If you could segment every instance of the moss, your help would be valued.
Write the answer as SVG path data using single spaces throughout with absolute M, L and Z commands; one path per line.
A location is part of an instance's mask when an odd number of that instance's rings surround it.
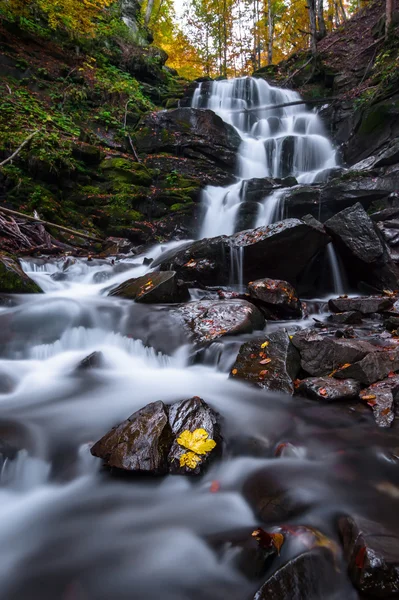
M 28 277 L 22 270 L 18 263 L 17 258 L 7 253 L 1 252 L 0 255 L 0 292 L 5 293 L 41 293 L 42 291 L 37 284 Z
M 389 113 L 389 106 L 386 104 L 379 104 L 366 109 L 358 131 L 359 135 L 368 135 L 374 132 L 379 129 L 383 128 L 386 122 L 386 119 Z
M 153 178 L 153 173 L 140 163 L 135 162 L 120 158 L 113 158 L 102 161 L 100 167 L 105 173 L 106 178 L 118 184 L 128 183 L 133 185 L 150 186 Z
M 170 211 L 173 212 L 175 212 L 183 210 L 187 210 L 194 206 L 194 202 L 188 202 L 186 203 L 178 203 L 174 204 L 170 207 Z

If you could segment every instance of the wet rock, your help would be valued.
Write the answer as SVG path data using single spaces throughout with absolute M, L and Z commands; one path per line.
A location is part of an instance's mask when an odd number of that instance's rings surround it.
M 234 127 L 226 123 L 211 110 L 201 110 L 190 108 L 179 108 L 175 110 L 150 113 L 143 117 L 135 134 L 136 146 L 139 152 L 150 154 L 164 152 L 170 152 L 184 157 L 195 158 L 199 157 L 233 171 L 236 163 L 236 155 L 241 139 Z
M 279 568 L 271 575 L 254 596 L 254 600 L 288 599 L 293 600 L 318 600 L 331 597 L 333 593 L 339 591 L 340 580 L 337 573 L 332 553 L 325 549 L 313 549 L 295 557 Z
M 360 383 L 352 379 L 337 380 L 331 377 L 314 377 L 310 378 L 307 378 L 301 381 L 297 389 L 298 394 L 305 397 L 316 400 L 320 400 L 326 402 L 330 402 L 344 400 L 352 400 L 359 397 L 360 387 Z
M 230 300 L 216 301 L 208 300 L 193 302 L 180 306 L 177 310 L 191 336 L 194 341 L 202 344 L 216 340 L 221 337 L 249 333 L 264 327 L 265 321 L 261 312 L 252 304 L 244 300 L 232 299 Z
M 361 312 L 354 310 L 356 311 L 340 312 L 335 314 L 328 317 L 328 321 L 335 324 L 340 325 L 345 325 L 362 324 L 362 316 L 363 316 Z
M 189 298 L 188 288 L 184 283 L 179 281 L 175 272 L 171 271 L 165 271 L 163 272 L 157 272 L 149 273 L 138 278 L 129 279 L 110 292 L 109 296 L 115 296 L 135 300 L 136 302 L 151 303 L 174 303 L 187 301 Z
M 269 335 L 244 343 L 241 347 L 236 360 L 230 373 L 230 377 L 251 383 L 263 389 L 285 392 L 292 395 L 294 391 L 293 381 L 297 375 L 300 367 L 298 352 L 291 342 L 286 330 L 279 330 Z
M 103 353 L 99 351 L 95 351 L 82 360 L 77 367 L 77 371 L 82 371 L 92 369 L 100 368 L 103 363 Z
M 346 298 L 342 297 L 334 299 L 330 299 L 328 303 L 329 308 L 332 312 L 341 313 L 348 311 L 356 311 L 366 315 L 387 311 L 391 309 L 396 299 L 395 297 L 373 296 L 367 296 L 365 297 Z
M 249 293 L 251 297 L 260 302 L 260 305 L 264 305 L 273 312 L 280 318 L 289 317 L 296 317 L 300 318 L 302 314 L 301 302 L 299 301 L 297 293 L 294 287 L 286 281 L 276 280 L 266 278 L 253 281 L 248 284 Z
M 260 279 L 265 277 L 288 281 L 297 288 L 299 293 L 303 282 L 303 274 L 310 262 L 328 243 L 330 239 L 321 226 L 314 218 L 311 222 L 295 219 L 288 219 L 269 226 L 241 232 L 229 237 L 223 236 L 201 240 L 162 258 L 158 263 L 154 262 L 154 267 L 161 263 L 161 270 L 175 270 L 184 281 L 198 283 L 202 285 L 226 285 L 230 283 L 230 272 L 225 265 L 233 263 L 238 255 L 242 255 L 244 281 Z M 293 260 L 293 248 L 295 248 L 295 260 Z
M 393 331 L 398 329 L 399 327 L 399 316 L 390 315 L 385 321 L 384 319 L 384 324 L 385 328 L 389 331 Z
M 10 294 L 17 293 L 25 293 L 29 294 L 34 293 L 41 293 L 42 291 L 39 286 L 24 273 L 19 264 L 17 258 L 4 252 L 0 252 L 0 293 L 6 293 Z
M 342 537 L 345 557 L 348 563 L 348 573 L 353 583 L 360 592 L 369 598 L 397 598 L 399 594 L 399 537 L 396 532 L 385 528 L 382 524 L 357 516 L 344 516 L 339 521 L 339 528 Z
M 394 412 L 395 408 L 394 404 L 399 396 L 399 375 L 395 375 L 390 372 L 390 376 L 386 379 L 379 381 L 360 391 L 360 399 L 372 408 L 374 418 L 378 426 L 383 427 L 390 427 L 392 424 L 395 416 Z
M 91 453 L 95 456 L 102 458 L 107 466 L 131 472 L 158 475 L 166 474 L 168 470 L 167 456 L 173 440 L 172 431 L 168 419 L 168 408 L 161 402 L 153 402 L 133 414 L 125 421 L 101 438 L 91 449 Z
M 391 372 L 399 371 L 399 349 L 390 350 L 386 350 L 375 351 L 368 354 L 362 359 L 347 366 L 339 369 L 334 373 L 334 377 L 341 379 L 353 378 L 363 384 L 369 385 L 375 382 L 385 379 Z M 352 361 L 346 361 L 349 363 Z
M 171 406 L 169 410 L 169 421 L 174 438 L 168 457 L 169 469 L 170 473 L 175 474 L 200 474 L 209 463 L 221 454 L 221 447 L 222 441 L 220 427 L 220 416 L 199 397 L 193 397 L 193 398 L 179 402 Z M 204 429 L 208 435 L 208 439 L 216 441 L 216 445 L 213 450 L 202 455 L 198 455 L 198 461 L 194 469 L 187 466 L 180 466 L 180 458 L 186 453 L 191 451 L 189 449 L 180 445 L 177 440 L 182 433 L 187 430 L 192 432 L 198 429 Z
M 325 336 L 312 329 L 299 331 L 293 336 L 292 341 L 293 345 L 299 350 L 301 358 L 301 365 L 304 371 L 314 376 L 321 376 L 329 374 L 341 366 L 349 363 L 353 363 L 362 359 L 369 353 L 375 352 L 375 347 L 371 344 L 361 340 L 330 337 Z M 354 376 L 347 374 L 341 377 L 347 379 Z
M 399 287 L 398 278 L 398 270 L 389 255 L 388 247 L 380 235 L 375 225 L 361 205 L 358 203 L 353 206 L 345 209 L 326 221 L 325 226 L 328 233 L 332 236 L 335 246 L 345 265 L 347 274 L 351 284 L 358 286 L 362 281 L 378 289 L 390 289 L 394 290 Z

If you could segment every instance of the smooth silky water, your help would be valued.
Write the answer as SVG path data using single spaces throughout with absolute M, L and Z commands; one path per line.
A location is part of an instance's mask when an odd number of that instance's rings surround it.
M 389 440 L 389 432 L 376 431 L 371 414 L 349 415 L 340 408 L 259 391 L 227 379 L 241 340 L 222 340 L 199 356 L 170 316 L 171 307 L 142 305 L 106 295 L 112 287 L 151 270 L 143 258 L 155 259 L 182 242 L 152 248 L 142 255 L 122 260 L 48 259 L 23 260 L 22 267 L 43 289 L 43 295 L 15 296 L 3 303 L 0 313 L 0 342 L 1 404 L 0 435 L 21 448 L 16 458 L 5 459 L 0 476 L 2 514 L 0 536 L 3 558 L 0 565 L 0 597 L 9 600 L 160 600 L 238 600 L 251 599 L 262 582 L 249 579 L 238 568 L 241 544 L 250 539 L 253 528 L 261 525 L 267 528 L 282 523 L 260 523 L 248 501 L 248 481 L 259 472 L 274 486 L 280 484 L 303 509 L 290 522 L 318 527 L 323 533 L 336 539 L 335 523 L 338 513 L 349 512 L 395 520 L 399 480 L 380 440 Z M 180 477 L 116 479 L 101 471 L 101 461 L 90 456 L 90 444 L 145 404 L 159 400 L 169 403 L 199 395 L 223 416 L 223 435 L 234 442 L 227 448 L 225 458 L 200 478 Z M 263 146 L 268 134 L 266 119 L 248 125 L 249 115 L 227 111 L 248 102 L 237 93 L 234 99 L 226 91 L 244 86 L 243 80 L 215 84 L 228 107 L 217 105 L 214 94 L 212 108 L 243 131 L 242 173 L 249 177 L 250 144 Z M 275 90 L 252 80 L 251 86 L 259 91 L 258 105 L 296 98 L 293 92 Z M 343 569 L 337 571 L 337 589 L 326 600 L 357 598 Z M 77 370 L 79 363 L 93 351 L 103 352 L 102 369 Z M 274 566 L 287 560 L 296 550 L 288 542 Z M 293 109 L 281 116 L 295 128 L 296 114 Z M 334 160 L 332 151 L 326 149 L 325 162 L 311 166 L 322 168 Z M 275 448 L 289 441 L 291 450 L 275 457 Z M 292 331 L 311 322 L 281 324 Z M 240 270 L 240 254 L 231 262 L 234 273 Z M 260 450 L 257 456 L 250 450 L 249 437 Z M 264 164 L 264 174 L 271 172 L 272 165 Z M 222 201 L 218 210 L 229 210 Z

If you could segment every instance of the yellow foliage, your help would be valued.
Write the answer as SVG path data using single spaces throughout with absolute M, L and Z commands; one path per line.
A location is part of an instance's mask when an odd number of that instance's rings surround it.
M 181 455 L 180 460 L 180 467 L 182 467 L 186 466 L 191 469 L 195 469 L 198 463 L 201 459 L 198 455 L 193 452 L 189 451 Z
M 203 455 L 212 450 L 216 446 L 216 442 L 211 439 L 207 439 L 209 436 L 205 429 L 200 428 L 195 430 L 191 433 L 190 431 L 186 430 L 176 439 L 178 444 L 199 455 Z

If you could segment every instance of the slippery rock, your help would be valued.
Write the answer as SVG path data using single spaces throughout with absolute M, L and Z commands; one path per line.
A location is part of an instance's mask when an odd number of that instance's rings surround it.
M 360 387 L 361 387 L 359 382 L 350 379 L 338 380 L 331 377 L 311 377 L 301 381 L 297 389 L 297 393 L 302 396 L 312 399 L 326 402 L 330 402 L 342 400 L 352 400 L 359 397 Z
M 299 350 L 301 358 L 301 365 L 304 371 L 314 376 L 320 376 L 327 375 L 338 368 L 346 364 L 362 360 L 369 353 L 374 353 L 376 349 L 373 345 L 367 342 L 360 340 L 347 339 L 324 336 L 312 329 L 299 331 L 293 336 L 292 341 L 293 345 Z M 341 377 L 346 379 L 354 377 L 349 373 Z
M 342 297 L 334 299 L 330 299 L 328 303 L 329 308 L 332 312 L 341 313 L 348 311 L 356 311 L 366 315 L 374 313 L 384 312 L 390 310 L 394 304 L 396 298 L 380 296 L 368 296 L 362 297 L 346 298 Z
M 165 271 L 163 272 L 157 272 L 149 273 L 141 277 L 127 280 L 110 292 L 109 296 L 116 296 L 131 299 L 137 302 L 148 303 L 175 303 L 187 301 L 189 297 L 188 287 L 182 282 L 178 280 L 176 272 L 170 271 Z
M 265 322 L 264 318 L 261 312 L 252 304 L 244 300 L 234 299 L 218 301 L 208 300 L 188 303 L 178 307 L 177 312 L 182 319 L 185 327 L 194 341 L 201 344 L 214 341 L 223 336 L 236 335 L 253 332 L 255 330 L 264 328 Z
M 386 378 L 392 372 L 399 371 L 399 349 L 387 349 L 371 352 L 356 362 L 340 368 L 334 373 L 334 377 L 341 379 L 353 378 L 363 384 L 368 385 Z M 350 363 L 349 359 L 347 362 Z
M 344 516 L 339 521 L 339 527 L 343 543 L 345 557 L 348 563 L 348 573 L 353 583 L 360 592 L 369 598 L 397 598 L 399 594 L 399 537 L 396 532 L 385 528 L 382 524 L 357 516 Z
M 91 449 L 92 454 L 103 459 L 106 466 L 133 473 L 144 473 L 152 475 L 164 475 L 169 472 L 175 474 L 201 474 L 211 460 L 222 454 L 222 439 L 220 431 L 220 416 L 199 397 L 193 398 L 179 402 L 169 407 L 160 401 L 149 404 L 135 413 L 100 439 Z M 199 446 L 192 443 L 196 430 L 202 438 Z M 211 442 L 212 450 L 206 450 L 204 444 L 207 440 Z M 191 443 L 182 443 L 182 433 Z
M 104 358 L 102 351 L 95 351 L 86 357 L 79 363 L 77 367 L 77 371 L 83 371 L 100 368 L 103 364 Z
M 198 156 L 223 167 L 228 170 L 233 171 L 236 163 L 236 155 L 241 139 L 234 127 L 226 123 L 211 110 L 200 110 L 192 108 L 179 108 L 174 110 L 149 113 L 142 118 L 135 134 L 136 145 L 139 152 L 153 153 L 170 152 L 182 157 L 197 158 Z
M 127 471 L 157 475 L 167 474 L 168 470 L 167 456 L 173 440 L 172 431 L 168 419 L 168 409 L 162 402 L 158 401 L 148 405 L 133 414 L 125 421 L 101 438 L 91 449 L 91 453 L 95 456 L 102 458 L 107 466 Z
M 375 225 L 361 205 L 358 203 L 353 206 L 343 210 L 325 222 L 326 231 L 332 236 L 335 246 L 345 265 L 348 278 L 352 285 L 357 285 L 362 281 L 367 283 L 376 288 L 384 289 L 386 288 L 394 290 L 399 287 L 398 270 L 389 255 L 388 247 L 380 235 Z
M 399 375 L 395 375 L 390 372 L 389 378 L 379 381 L 360 391 L 360 399 L 372 408 L 374 418 L 378 426 L 383 427 L 390 427 L 393 422 L 395 415 L 394 411 L 395 407 L 394 403 L 399 398 Z
M 5 293 L 9 294 L 18 293 L 25 293 L 29 294 L 34 293 L 41 293 L 42 291 L 38 285 L 26 275 L 20 266 L 16 257 L 13 256 L 4 252 L 0 252 L 0 293 Z
M 358 324 L 362 323 L 363 314 L 357 311 L 349 311 L 347 312 L 341 312 L 333 314 L 328 317 L 328 321 L 335 324 L 340 325 L 349 325 Z
M 289 283 L 285 281 L 264 278 L 248 283 L 248 288 L 250 297 L 256 300 L 274 313 L 280 318 L 289 317 L 301 317 L 302 313 L 301 303 L 298 298 L 295 288 Z
M 237 254 L 241 253 L 243 260 L 243 278 L 247 281 L 266 277 L 288 281 L 297 288 L 302 285 L 304 271 L 308 268 L 310 261 L 323 250 L 330 240 L 320 223 L 313 219 L 307 221 L 296 219 L 288 219 L 269 226 L 240 232 L 231 236 L 220 236 L 213 238 L 200 240 L 161 259 L 161 270 L 175 270 L 184 281 L 193 282 L 203 285 L 226 285 L 230 283 L 230 274 L 225 264 L 232 264 Z M 155 262 L 154 266 L 160 263 Z
M 230 377 L 245 381 L 267 390 L 284 392 L 292 395 L 294 391 L 294 385 L 293 381 L 297 375 L 300 367 L 298 353 L 285 330 L 280 330 L 266 336 L 245 343 L 241 346 L 236 360 L 230 373 Z

